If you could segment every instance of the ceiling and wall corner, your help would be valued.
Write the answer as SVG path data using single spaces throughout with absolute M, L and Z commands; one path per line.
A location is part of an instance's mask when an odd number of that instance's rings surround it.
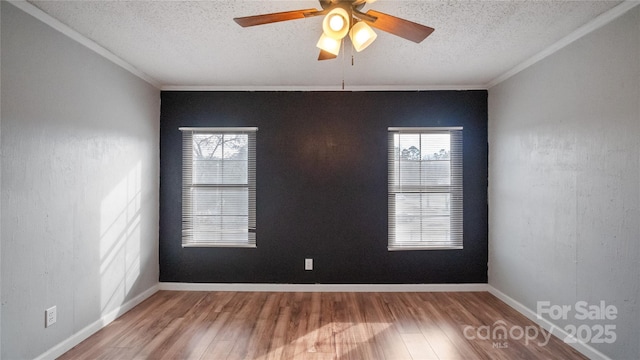
M 577 29 L 556 42 L 518 65 L 487 83 L 486 88 L 490 88 L 502 82 L 524 70 L 567 46 L 577 40 L 590 33 L 611 22 L 624 14 L 636 6 L 640 5 L 640 1 L 628 1 L 628 0 L 598 16 L 586 24 Z
M 56 30 L 62 33 L 71 39 L 79 43 L 103 57 L 157 88 L 162 87 L 158 81 L 113 53 L 104 47 L 68 26 L 26 1 L 22 0 L 9 0 L 13 5 Z
M 163 90 L 340 90 L 344 81 L 344 90 L 447 90 L 486 89 L 500 82 L 637 5 L 638 1 L 464 1 L 419 1 L 415 0 L 379 1 L 367 7 L 434 27 L 436 31 L 419 45 L 386 33 L 381 33 L 374 44 L 361 53 L 354 53 L 354 66 L 351 65 L 351 51 L 335 60 L 318 62 L 315 45 L 322 19 L 313 18 L 246 28 L 241 28 L 232 21 L 233 17 L 305 8 L 319 8 L 317 1 L 177 1 L 172 2 L 156 1 L 119 2 L 109 1 L 12 1 L 20 8 L 47 23 L 54 23 L 56 28 L 100 53 L 104 52 L 118 64 Z

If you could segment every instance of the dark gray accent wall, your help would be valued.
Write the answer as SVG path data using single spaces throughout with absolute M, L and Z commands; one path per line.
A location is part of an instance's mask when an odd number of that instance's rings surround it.
M 161 96 L 160 282 L 254 283 L 486 283 L 488 254 L 487 197 L 487 91 L 366 92 L 180 92 L 164 91 Z M 391 126 L 464 126 L 464 250 L 387 251 L 387 128 Z M 257 248 L 181 248 L 181 126 L 257 126 Z M 304 257 L 314 258 L 314 271 L 304 271 Z

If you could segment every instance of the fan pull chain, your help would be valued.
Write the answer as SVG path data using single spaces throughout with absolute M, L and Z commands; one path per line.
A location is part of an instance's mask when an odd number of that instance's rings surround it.
M 342 47 L 341 51 L 343 60 L 342 73 L 342 90 L 346 89 L 345 88 L 345 79 L 344 81 L 345 75 L 345 64 L 344 64 L 346 57 L 344 53 L 345 51 L 344 46 L 345 48 L 344 42 L 345 44 L 344 39 L 341 42 L 341 47 Z
M 350 46 L 351 52 L 351 66 L 354 66 L 354 51 L 353 53 L 354 48 L 353 43 L 351 47 Z

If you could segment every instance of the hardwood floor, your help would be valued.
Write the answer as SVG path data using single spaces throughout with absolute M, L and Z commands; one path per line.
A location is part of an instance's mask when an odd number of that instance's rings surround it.
M 548 333 L 487 292 L 400 293 L 280 293 L 258 292 L 182 292 L 160 291 L 65 354 L 59 359 L 304 359 L 378 359 L 382 360 L 423 359 L 510 359 L 587 359 L 554 336 L 550 336 L 547 344 Z M 499 333 L 503 325 L 506 333 Z

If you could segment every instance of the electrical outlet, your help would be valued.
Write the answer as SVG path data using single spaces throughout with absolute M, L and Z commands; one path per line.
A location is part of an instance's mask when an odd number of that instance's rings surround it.
M 305 270 L 307 270 L 308 271 L 313 270 L 313 259 L 311 258 L 306 258 L 305 261 Z
M 54 306 L 50 308 L 45 310 L 45 328 L 49 327 L 54 324 L 57 320 L 57 308 L 58 307 Z

